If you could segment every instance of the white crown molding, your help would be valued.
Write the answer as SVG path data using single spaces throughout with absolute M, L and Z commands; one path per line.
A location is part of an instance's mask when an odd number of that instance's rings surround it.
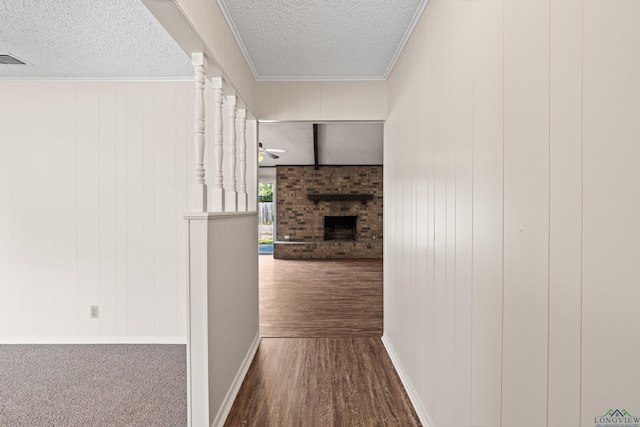
M 229 27 L 251 71 L 255 80 L 257 81 L 259 80 L 257 72 L 253 63 L 250 57 L 235 25 L 231 17 L 225 4 L 222 0 L 217 0 L 217 4 L 218 4 Z
M 26 81 L 31 82 L 35 81 L 42 82 L 89 82 L 93 83 L 106 82 L 122 83 L 131 82 L 193 82 L 193 76 L 188 77 L 184 77 L 142 77 L 138 78 L 132 77 L 124 77 L 120 78 L 116 77 L 54 77 L 0 77 L 0 81 Z
M 387 80 L 389 76 L 401 54 L 405 46 L 412 34 L 426 7 L 429 1 L 430 0 L 422 0 L 413 18 L 391 60 L 384 75 L 383 79 Z
M 383 76 L 260 76 L 255 80 L 259 82 L 321 82 L 350 81 L 383 81 L 387 79 Z

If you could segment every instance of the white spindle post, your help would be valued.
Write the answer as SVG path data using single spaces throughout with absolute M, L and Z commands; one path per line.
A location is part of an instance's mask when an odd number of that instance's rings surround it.
M 223 101 L 222 78 L 214 78 L 212 81 L 212 88 L 214 95 L 214 137 L 213 152 L 214 156 L 213 177 L 211 195 L 211 210 L 214 212 L 223 212 L 225 209 L 225 191 L 223 187 L 223 124 L 222 109 Z
M 207 187 L 205 183 L 204 153 L 205 149 L 205 113 L 204 90 L 206 74 L 205 74 L 207 63 L 203 53 L 192 53 L 192 64 L 194 68 L 195 78 L 195 98 L 194 113 L 195 117 L 194 128 L 195 159 L 194 182 L 192 185 L 192 191 L 191 210 L 194 212 L 207 212 Z
M 248 199 L 247 195 L 246 172 L 247 155 L 246 150 L 246 109 L 239 109 L 237 112 L 238 138 L 239 162 L 238 187 L 238 211 L 243 212 L 248 211 Z
M 227 129 L 228 137 L 228 147 L 229 151 L 228 162 L 229 166 L 228 173 L 227 187 L 225 190 L 225 211 L 230 212 L 236 212 L 238 207 L 236 172 L 237 157 L 236 134 L 236 96 L 227 96 L 228 125 Z

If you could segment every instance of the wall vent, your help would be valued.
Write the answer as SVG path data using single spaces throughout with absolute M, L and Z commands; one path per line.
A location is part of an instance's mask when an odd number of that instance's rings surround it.
M 26 65 L 26 62 L 23 61 L 13 56 L 6 54 L 0 54 L 0 65 Z

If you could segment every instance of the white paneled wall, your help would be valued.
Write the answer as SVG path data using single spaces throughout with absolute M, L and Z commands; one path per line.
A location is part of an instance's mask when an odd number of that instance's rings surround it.
M 349 120 L 353 121 L 362 120 L 385 120 L 387 116 L 387 81 L 336 81 L 334 82 L 257 82 L 256 87 L 256 114 L 260 120 L 275 121 L 314 121 Z
M 640 292 L 640 167 L 640 50 L 636 49 L 640 34 L 640 27 L 636 24 L 640 16 L 640 3 L 630 0 L 624 0 L 612 6 L 593 1 L 584 1 L 583 16 L 584 33 L 583 80 L 583 190 L 582 349 L 582 388 L 583 394 L 582 411 L 583 419 L 589 419 L 591 408 L 602 406 L 610 402 L 627 408 L 634 416 L 640 414 L 640 405 L 636 396 L 640 395 L 640 371 L 637 364 L 640 359 L 640 337 L 638 333 Z M 602 343 L 615 343 L 615 350 L 607 346 Z
M 640 322 L 638 282 L 640 277 L 640 168 L 640 101 L 640 51 L 635 48 L 640 37 L 640 3 L 633 0 L 603 3 L 593 0 L 553 0 L 538 2 L 490 0 L 479 2 L 431 0 L 388 81 L 389 115 L 385 125 L 385 341 L 424 421 L 435 426 L 593 426 L 595 417 L 617 407 L 638 415 L 640 340 L 636 330 Z
M 0 141 L 0 336 L 12 340 L 32 339 L 71 340 L 164 340 L 184 342 L 186 330 L 186 240 L 183 213 L 188 210 L 187 191 L 191 182 L 193 133 L 193 82 L 85 83 L 63 82 L 0 82 L 0 125 L 2 133 Z M 99 319 L 90 319 L 90 305 L 99 305 Z

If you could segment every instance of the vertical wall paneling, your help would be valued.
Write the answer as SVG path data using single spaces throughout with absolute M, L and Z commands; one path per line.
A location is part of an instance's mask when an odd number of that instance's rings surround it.
M 375 117 L 379 120 L 388 116 L 388 97 L 387 82 L 385 81 L 379 80 L 374 82 L 375 90 Z M 345 95 L 342 99 L 346 99 Z M 345 100 L 345 106 L 347 105 Z
M 453 117 L 453 135 L 455 142 L 455 314 L 455 330 L 454 377 L 453 384 L 456 405 L 452 425 L 459 426 L 471 425 L 471 334 L 472 284 L 472 220 L 473 216 L 472 181 L 473 141 L 472 64 L 472 31 L 473 27 L 472 12 L 473 4 L 468 2 L 455 2 L 454 14 L 456 18 L 454 32 L 454 92 L 453 97 L 455 113 Z
M 0 247 L 0 336 L 7 336 L 12 335 L 15 307 L 12 301 L 12 246 L 13 232 L 12 228 L 13 220 L 13 192 L 10 184 L 11 178 L 15 172 L 13 168 L 15 162 L 11 161 L 15 143 L 0 143 L 0 242 L 4 242 Z M 16 96 L 16 86 L 5 82 L 0 82 L 0 91 L 3 95 L 0 101 L 0 125 L 3 129 L 7 129 L 11 123 L 15 122 L 13 103 Z
M 176 330 L 177 320 L 176 294 L 179 281 L 177 275 L 177 259 L 178 247 L 183 241 L 177 242 L 176 208 L 177 174 L 176 144 L 181 142 L 176 140 L 176 85 L 154 84 L 153 112 L 154 122 L 153 183 L 154 240 L 153 262 L 154 274 L 154 317 L 155 321 L 154 334 L 165 336 L 174 336 L 178 335 Z
M 209 283 L 216 285 L 208 287 L 208 298 L 209 316 L 207 333 L 218 338 L 209 342 L 209 354 L 215 354 L 215 347 L 230 348 L 233 344 L 232 335 L 227 333 L 231 328 L 232 322 L 230 318 L 233 312 L 232 274 L 229 268 L 219 268 L 215 275 L 215 279 Z M 229 352 L 210 358 L 209 377 L 209 400 L 217 403 L 210 406 L 210 419 L 215 420 L 217 409 L 224 400 L 227 390 L 224 386 L 219 388 L 218 384 L 229 384 L 233 382 L 234 370 L 225 370 L 225 366 L 233 363 Z M 230 260 L 227 255 L 236 250 L 233 240 L 229 240 L 230 234 L 230 228 L 235 228 L 233 223 L 216 221 L 209 224 L 214 226 L 209 230 L 208 258 L 213 265 L 229 265 Z M 213 243 L 220 241 L 229 242 L 229 245 L 221 245 Z
M 640 274 L 640 168 L 640 120 L 640 51 L 635 48 L 640 37 L 640 2 L 623 0 L 612 3 L 576 0 L 451 2 L 431 0 L 389 78 L 388 117 L 385 133 L 385 342 L 424 422 L 433 425 L 513 426 L 541 426 L 588 425 L 612 408 L 639 415 L 637 361 L 640 357 L 638 278 Z M 418 169 L 406 152 L 421 159 Z
M 503 210 L 503 17 L 502 0 L 473 3 L 473 220 L 473 258 L 472 377 L 471 425 L 501 426 L 502 372 L 502 354 Z
M 354 113 L 357 119 L 361 119 L 365 120 L 370 117 L 375 117 L 376 113 L 376 81 L 366 81 L 364 82 L 360 82 L 355 86 Z
M 314 120 L 321 116 L 321 83 L 317 82 L 302 82 L 298 84 L 299 98 L 299 120 Z M 283 116 L 281 120 L 285 119 Z
M 144 272 L 145 266 L 144 250 L 145 224 L 148 219 L 148 211 L 144 209 L 145 148 L 144 143 L 144 87 L 146 83 L 141 84 L 127 83 L 126 100 L 127 117 L 126 126 L 126 240 L 127 262 L 126 270 L 127 286 L 127 334 L 136 335 L 144 335 L 149 332 L 148 323 L 149 316 L 147 295 L 145 293 L 146 288 Z
M 257 231 L 257 216 L 254 212 L 247 214 L 227 215 L 218 213 L 186 215 L 189 228 L 189 257 L 190 317 L 189 331 L 190 347 L 189 356 L 191 393 L 191 420 L 194 425 L 222 425 L 229 411 L 259 343 L 258 318 L 258 299 L 257 252 L 255 248 L 255 238 Z
M 54 162 L 55 202 L 53 213 L 55 217 L 55 239 L 56 257 L 54 277 L 54 284 L 56 291 L 55 305 L 56 309 L 56 335 L 78 335 L 78 315 L 77 311 L 78 293 L 77 246 L 78 242 L 77 227 L 77 132 L 76 128 L 77 108 L 77 84 L 55 83 L 54 127 L 53 132 L 55 148 Z M 23 306 L 24 302 L 14 299 L 14 304 L 19 307 Z M 14 268 L 26 268 L 18 265 L 14 262 Z M 21 215 L 22 211 L 15 214 Z
M 425 173 L 423 177 L 427 186 L 427 212 L 426 216 L 427 226 L 427 273 L 426 282 L 427 302 L 426 306 L 428 322 L 423 332 L 427 343 L 426 353 L 428 362 L 424 366 L 427 384 L 423 392 L 430 408 L 435 408 L 435 395 L 442 391 L 437 389 L 436 371 L 442 367 L 435 366 L 436 352 L 436 307 L 439 302 L 436 299 L 436 252 L 435 239 L 436 231 L 435 227 L 436 217 L 435 207 L 436 203 L 435 185 L 436 173 L 436 137 L 426 138 L 427 135 L 437 135 L 435 113 L 436 115 L 435 87 L 438 83 L 435 79 L 435 70 L 426 63 L 425 67 L 425 80 L 426 114 L 428 118 L 425 128 L 425 138 L 424 142 L 427 146 L 427 155 Z M 425 22 L 424 39 L 425 43 L 424 52 L 426 62 L 435 54 L 432 39 L 433 24 L 437 16 L 433 15 Z M 406 96 L 410 97 L 414 95 L 410 90 L 405 90 Z M 412 64 L 408 63 L 406 69 L 411 68 Z M 403 108 L 412 108 L 407 105 Z M 436 409 L 430 410 L 435 413 Z
M 456 27 L 455 12 L 455 2 L 446 2 L 445 39 L 444 45 L 445 51 L 445 104 L 443 121 L 444 129 L 444 140 L 446 152 L 446 275 L 445 288 L 445 327 L 444 358 L 445 372 L 443 421 L 444 425 L 454 425 L 454 420 L 459 400 L 456 396 L 455 389 L 455 357 L 456 349 L 455 344 L 456 326 L 456 239 L 456 193 L 457 189 L 456 174 L 456 140 L 454 135 L 455 105 L 455 31 Z
M 40 148 L 42 159 L 39 167 L 41 171 L 41 180 L 38 184 L 39 189 L 35 196 L 40 198 L 42 207 L 50 212 L 55 203 L 54 186 L 53 178 L 55 169 L 54 163 L 50 160 L 54 158 L 55 149 L 50 131 L 53 127 L 54 116 L 50 113 L 55 102 L 54 93 L 54 86 L 51 82 L 43 83 L 39 97 L 46 115 L 42 120 L 41 135 L 42 144 Z M 51 304 L 55 299 L 55 288 L 51 285 L 49 272 L 54 271 L 55 267 L 55 224 L 53 215 L 45 215 L 43 219 L 44 230 L 42 243 L 44 251 L 39 280 L 43 283 L 49 281 L 49 287 L 37 289 L 41 296 L 43 303 L 38 314 L 50 319 L 55 319 L 55 304 Z M 49 322 L 42 334 L 55 335 L 55 322 Z
M 446 351 L 446 298 L 447 291 L 446 272 L 446 261 L 447 234 L 446 213 L 447 182 L 446 169 L 447 163 L 446 130 L 444 126 L 446 97 L 446 1 L 435 1 L 433 5 L 433 20 L 428 27 L 432 28 L 428 41 L 430 48 L 431 90 L 431 104 L 430 113 L 433 123 L 433 180 L 434 244 L 433 248 L 434 268 L 433 321 L 434 325 L 433 358 L 433 367 L 434 383 L 432 419 L 436 425 L 447 425 L 446 412 L 446 363 L 445 359 Z
M 184 213 L 188 211 L 189 205 L 188 197 L 190 185 L 188 170 L 188 149 L 192 143 L 190 139 L 193 127 L 189 120 L 193 115 L 193 104 L 189 103 L 188 93 L 192 92 L 193 84 L 176 84 L 175 117 L 175 164 L 175 209 L 173 217 L 176 234 L 174 243 L 177 253 L 175 275 L 173 279 L 168 277 L 167 280 L 174 280 L 176 284 L 176 298 L 174 302 L 176 315 L 176 336 L 186 336 L 187 330 L 187 252 L 186 247 L 187 243 L 187 225 L 183 217 Z
M 46 115 L 41 122 L 43 137 L 42 155 L 43 157 L 41 181 L 39 185 L 39 195 L 35 196 L 41 198 L 41 207 L 50 214 L 44 216 L 44 225 L 43 246 L 45 251 L 44 260 L 41 266 L 42 283 L 49 283 L 45 290 L 41 287 L 38 291 L 42 294 L 46 302 L 42 311 L 35 316 L 43 316 L 50 320 L 56 318 L 56 307 L 53 302 L 56 298 L 56 289 L 52 284 L 50 272 L 55 271 L 56 248 L 55 243 L 55 217 L 51 214 L 55 205 L 55 183 L 54 179 L 56 166 L 52 160 L 55 156 L 55 150 L 54 137 L 51 132 L 54 127 L 54 115 L 51 113 L 55 104 L 55 86 L 51 81 L 42 85 L 42 90 L 39 96 L 39 101 L 43 104 Z M 40 334 L 57 335 L 56 326 L 54 321 L 49 321 L 45 329 Z M 9 156 L 8 160 L 13 163 L 13 159 Z
M 414 236 L 416 232 L 416 226 L 415 199 L 416 187 L 414 178 L 417 170 L 417 159 L 409 152 L 402 153 L 403 163 L 407 166 L 403 172 L 403 195 L 401 223 L 402 243 L 402 256 L 401 260 L 402 272 L 402 299 L 410 302 L 410 296 L 415 295 L 416 283 L 416 274 L 414 254 L 416 249 Z M 416 301 L 411 301 L 406 310 L 402 313 L 401 323 L 410 325 L 404 333 L 409 337 L 416 337 L 420 329 L 418 325 L 411 325 L 410 320 L 415 315 L 417 306 Z M 403 350 L 407 355 L 406 367 L 408 372 L 416 372 L 418 361 L 414 346 L 405 344 Z M 402 113 L 408 123 L 412 123 L 417 117 L 417 110 L 409 108 Z M 408 63 L 416 64 L 415 43 L 408 47 Z M 417 136 L 417 130 L 410 126 L 407 131 L 411 139 L 415 140 Z M 356 106 L 357 111 L 364 112 L 360 107 Z M 412 68 L 405 68 L 406 72 L 414 69 Z
M 502 392 L 502 422 L 504 426 L 516 424 L 534 426 L 544 425 L 547 420 L 548 287 L 549 206 L 549 1 L 530 2 L 514 1 L 504 3 L 504 229 L 503 353 Z M 529 392 L 527 400 L 518 392 L 524 388 Z M 522 418 L 524 412 L 529 414 L 525 422 Z
M 258 82 L 256 85 L 256 104 L 257 116 L 262 120 L 275 120 L 269 115 L 270 107 L 270 83 L 262 82 Z M 292 93 L 293 92 L 292 96 L 297 102 L 298 96 L 297 86 L 294 90 L 293 84 L 286 85 Z M 294 117 L 297 117 L 298 115 L 297 105 L 294 112 Z M 288 106 L 292 104 L 287 103 Z
M 107 336 L 114 336 L 118 335 L 117 320 L 117 300 L 116 225 L 116 113 L 116 83 L 99 83 L 99 103 L 98 107 L 99 115 L 98 129 L 99 147 L 99 169 L 98 190 L 99 200 L 98 204 L 99 214 L 99 301 L 95 301 L 95 305 L 99 302 L 99 321 L 100 335 Z
M 557 0 L 550 3 L 550 150 L 549 155 L 550 185 L 549 309 L 549 346 L 548 427 L 557 427 L 578 424 L 580 419 L 581 345 L 582 192 L 582 0 Z
M 423 129 L 413 126 L 413 138 L 416 142 L 414 148 L 407 153 L 409 159 L 413 159 L 414 175 L 415 218 L 416 222 L 414 258 L 415 278 L 415 296 L 413 300 L 413 310 L 415 310 L 416 321 L 414 325 L 415 349 L 416 372 L 419 372 L 423 361 L 428 361 L 432 359 L 431 353 L 432 349 L 431 342 L 419 337 L 429 337 L 433 335 L 432 308 L 434 303 L 432 289 L 429 285 L 432 266 L 427 261 L 433 252 L 431 242 L 429 238 L 432 227 L 429 221 L 429 208 L 431 204 L 430 193 L 431 187 L 421 172 L 426 166 L 431 164 L 433 158 L 429 139 L 425 138 L 428 128 Z M 428 73 L 427 56 L 416 47 L 425 35 L 428 26 L 422 25 L 416 28 L 416 39 L 411 41 L 405 48 L 412 48 L 415 59 L 413 66 L 413 72 L 419 74 Z M 431 397 L 430 388 L 433 382 L 432 371 L 423 375 L 419 375 L 414 380 L 415 389 Z M 413 122 L 424 116 L 430 106 L 426 97 L 420 95 L 410 117 Z M 418 90 L 421 94 L 426 85 L 426 79 L 418 79 Z M 385 175 L 390 171 L 385 167 Z M 431 310 L 424 309 L 427 305 Z
M 388 91 L 386 81 L 332 81 L 330 82 L 263 82 L 257 83 L 257 115 L 258 120 L 281 121 L 343 120 L 385 120 L 387 116 Z
M 142 292 L 145 296 L 137 308 L 144 316 L 144 333 L 140 332 L 135 335 L 153 336 L 155 332 L 155 304 L 156 300 L 155 271 L 155 264 L 156 260 L 155 253 L 155 224 L 158 213 L 155 209 L 155 154 L 156 148 L 155 119 L 155 85 L 151 82 L 145 82 L 142 87 L 142 103 L 143 107 L 142 128 L 142 145 L 143 149 L 142 168 L 142 206 L 144 220 L 142 230 Z
M 354 117 L 355 111 L 355 83 L 352 81 L 345 81 L 341 82 L 342 88 L 342 111 L 345 117 Z M 386 117 L 386 108 L 385 109 L 385 114 L 380 117 Z M 386 82 L 384 82 L 386 88 Z
M 638 160 L 640 156 L 640 79 L 640 52 L 637 47 L 640 36 L 640 2 L 624 0 L 606 4 L 591 0 L 584 0 L 583 64 L 583 216 L 582 361 L 582 421 L 587 422 L 613 408 L 623 408 L 636 417 L 640 412 L 640 372 L 637 368 L 640 357 L 640 336 L 637 332 L 637 326 L 640 322 L 638 279 L 640 275 L 640 201 Z
M 270 114 L 273 118 L 277 120 L 281 120 L 283 116 L 283 88 L 286 84 L 279 83 L 275 83 L 270 85 L 270 94 L 269 98 L 270 102 L 269 108 Z
M 281 110 L 283 118 L 292 117 L 299 117 L 299 102 L 298 83 L 294 82 L 290 82 L 282 85 L 282 108 Z
M 128 143 L 127 120 L 129 112 L 127 101 L 127 85 L 116 85 L 115 112 L 115 195 L 116 265 L 116 287 L 115 291 L 116 297 L 116 328 L 117 336 L 128 336 L 128 298 L 129 288 L 128 273 L 129 254 L 135 252 L 129 252 L 127 236 L 128 221 L 127 216 L 127 208 L 128 190 L 127 186 L 128 176 Z M 137 259 L 132 256 L 132 260 Z
M 19 302 L 21 310 L 14 312 L 15 318 L 14 322 L 16 334 L 26 333 L 31 325 L 28 314 L 22 309 L 28 300 L 30 291 L 29 287 L 30 271 L 23 267 L 30 263 L 30 254 L 25 242 L 28 238 L 33 238 L 40 243 L 37 231 L 32 235 L 32 231 L 29 226 L 29 220 L 34 220 L 32 212 L 26 217 L 21 214 L 23 210 L 28 210 L 35 207 L 35 202 L 29 198 L 28 192 L 36 190 L 34 184 L 35 178 L 33 173 L 27 173 L 27 168 L 16 167 L 16 171 L 25 179 L 20 179 L 13 194 L 13 210 L 12 219 L 13 237 L 11 241 L 13 258 L 11 263 L 18 268 L 14 268 L 12 276 L 12 298 Z M 28 126 L 30 110 L 19 104 L 16 120 L 23 133 L 21 137 L 22 144 L 14 146 L 12 157 L 26 159 L 30 163 L 34 161 L 34 156 L 38 156 L 37 149 L 33 141 L 33 127 Z M 24 84 L 19 86 L 19 93 L 28 97 L 33 95 L 35 88 L 27 89 Z
M 193 83 L 187 82 L 2 82 L 3 101 L 0 105 L 3 139 L 0 148 L 0 306 L 0 336 L 9 341 L 28 339 L 62 341 L 183 341 L 186 333 L 186 236 L 183 215 L 188 205 L 188 187 L 192 167 L 186 161 L 193 153 Z M 99 306 L 99 319 L 90 319 L 90 305 Z
M 433 312 L 424 308 L 434 306 L 432 287 L 429 286 L 431 273 L 429 259 L 431 246 L 429 240 L 430 225 L 428 221 L 427 208 L 429 204 L 429 186 L 419 180 L 415 183 L 415 205 L 416 209 L 415 220 L 415 236 L 414 240 L 415 246 L 414 267 L 415 271 L 413 307 L 415 311 L 416 321 L 413 327 L 416 346 L 413 351 L 417 365 L 415 372 L 419 372 L 423 363 L 432 359 L 432 344 L 422 337 L 428 337 L 433 334 Z M 432 383 L 432 371 L 418 376 L 414 380 L 414 384 L 417 390 L 423 391 L 430 395 L 429 390 Z M 428 147 L 424 144 L 419 144 L 416 148 L 416 157 L 420 163 L 428 162 Z
M 15 195 L 16 213 L 22 211 L 22 215 L 14 215 L 14 241 L 17 251 L 17 262 L 23 266 L 33 264 L 46 266 L 49 262 L 46 256 L 50 254 L 46 240 L 49 234 L 45 226 L 47 221 L 46 216 L 40 214 L 45 197 L 43 193 L 46 187 L 41 184 L 46 180 L 50 163 L 46 160 L 51 139 L 43 126 L 34 126 L 29 117 L 37 116 L 44 117 L 42 113 L 49 112 L 52 100 L 52 89 L 49 84 L 40 82 L 34 85 L 23 85 L 20 94 L 24 98 L 32 100 L 40 98 L 42 102 L 32 107 L 31 111 L 24 109 L 20 112 L 23 125 L 22 132 L 23 142 L 19 151 L 27 163 L 18 171 L 22 189 Z M 21 327 L 24 333 L 31 334 L 38 328 L 37 313 L 41 313 L 53 318 L 54 310 L 51 300 L 54 294 L 51 288 L 40 289 L 38 283 L 47 280 L 43 269 L 33 268 L 21 268 L 17 276 L 19 288 L 18 294 L 23 298 L 22 321 Z M 49 324 L 42 333 L 50 336 L 54 331 L 53 325 Z M 51 117 L 46 117 L 43 124 L 51 126 Z M 32 248 L 26 243 L 30 240 L 38 243 Z
M 342 94 L 343 90 L 341 82 L 321 82 L 321 90 L 320 94 L 321 98 L 321 107 L 320 118 L 323 120 L 340 120 L 343 116 L 343 105 Z
M 79 335 L 84 336 L 96 336 L 100 334 L 99 319 L 90 319 L 90 305 L 99 305 L 100 295 L 100 210 L 99 195 L 100 167 L 99 156 L 100 152 L 99 129 L 99 83 L 88 83 L 77 85 L 77 177 L 77 246 L 78 303 L 77 311 L 78 315 Z

